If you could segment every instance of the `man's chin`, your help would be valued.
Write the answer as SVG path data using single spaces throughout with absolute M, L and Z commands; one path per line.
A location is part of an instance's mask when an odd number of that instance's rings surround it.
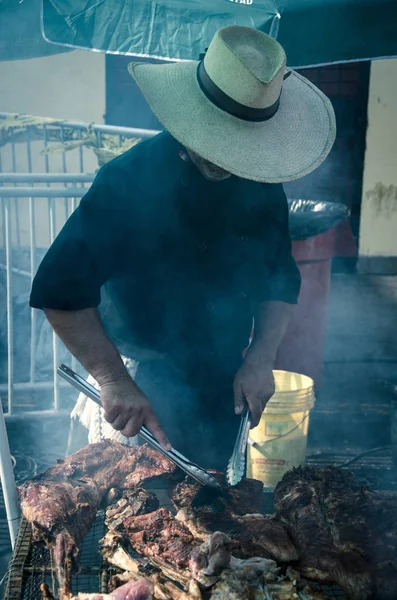
M 200 168 L 202 174 L 207 180 L 215 182 L 220 181 L 222 181 L 229 178 L 231 174 L 225 171 L 215 172 L 213 170 L 209 169 L 208 170 L 204 167 Z

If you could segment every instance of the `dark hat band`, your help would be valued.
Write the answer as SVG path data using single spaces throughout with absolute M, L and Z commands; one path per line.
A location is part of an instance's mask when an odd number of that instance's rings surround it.
M 201 89 L 207 98 L 216 106 L 229 114 L 245 121 L 258 122 L 263 122 L 272 118 L 276 113 L 279 107 L 280 99 L 281 94 L 274 104 L 268 107 L 259 109 L 246 106 L 234 100 L 220 89 L 209 76 L 204 65 L 204 60 L 200 60 L 197 70 L 197 79 Z M 290 75 L 287 72 L 286 76 Z

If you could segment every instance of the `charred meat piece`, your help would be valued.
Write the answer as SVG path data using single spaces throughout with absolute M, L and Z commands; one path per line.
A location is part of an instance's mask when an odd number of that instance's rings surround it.
M 96 512 L 110 489 L 124 486 L 127 477 L 129 486 L 133 480 L 138 485 L 162 474 L 172 473 L 176 467 L 160 454 L 146 446 L 137 446 L 128 448 L 116 442 L 106 441 L 89 445 L 68 457 L 32 480 L 21 485 L 19 491 L 23 515 L 32 525 L 34 541 L 45 541 L 54 551 L 55 561 L 61 596 L 70 597 L 70 582 L 71 570 L 78 562 L 78 545 L 90 528 L 95 518 Z M 148 470 L 148 464 L 152 465 L 152 469 Z
M 271 516 L 256 514 L 241 516 L 236 516 L 228 514 L 206 513 L 184 510 L 179 510 L 176 518 L 184 524 L 196 539 L 203 540 L 217 531 L 227 534 L 233 540 L 233 555 L 242 558 L 248 558 L 254 556 L 268 558 L 284 563 L 294 561 L 298 558 L 295 548 L 284 525 Z
M 389 497 L 354 485 L 352 475 L 335 468 L 329 467 L 324 469 L 312 468 L 298 468 L 286 474 L 275 490 L 275 505 L 278 518 L 287 526 L 299 553 L 298 571 L 308 579 L 324 583 L 336 583 L 344 589 L 348 598 L 352 600 L 366 600 L 378 598 L 391 600 L 397 597 L 397 521 L 395 517 L 397 510 L 397 498 Z
M 202 486 L 187 476 L 182 482 L 171 484 L 169 488 L 169 494 L 172 501 L 177 509 L 186 508 L 191 508 L 203 512 L 229 512 L 238 515 L 242 515 L 262 512 L 263 504 L 263 483 L 253 479 L 243 479 L 236 487 L 230 487 L 226 484 L 224 474 L 218 471 L 208 471 L 222 486 L 224 493 L 223 497 L 213 493 L 210 489 Z
M 124 490 L 124 491 L 120 500 L 108 507 L 106 511 L 106 518 L 105 523 L 109 529 L 116 531 L 123 531 L 123 519 L 129 516 L 135 516 L 152 512 L 158 509 L 159 503 L 157 496 L 152 492 L 139 488 L 138 489 Z
M 147 557 L 160 558 L 170 564 L 182 569 L 188 567 L 191 552 L 194 546 L 198 545 L 200 542 L 194 539 L 188 528 L 182 523 L 177 521 L 171 513 L 163 507 L 149 514 L 126 518 L 123 523 L 127 535 L 133 548 L 139 553 Z
M 133 467 L 123 482 L 123 489 L 131 489 L 144 486 L 146 483 L 154 481 L 158 478 L 172 475 L 178 469 L 175 465 L 160 453 L 152 449 L 146 445 L 136 446 L 129 449 L 132 453 L 134 459 L 134 463 Z

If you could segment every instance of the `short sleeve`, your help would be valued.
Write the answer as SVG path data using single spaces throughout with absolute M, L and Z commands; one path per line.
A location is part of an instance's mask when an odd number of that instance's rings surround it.
M 105 166 L 99 173 L 91 187 L 54 241 L 40 265 L 33 282 L 29 306 L 42 309 L 47 308 L 62 310 L 78 310 L 98 306 L 100 302 L 100 290 L 102 285 L 118 271 L 128 233 L 126 229 L 126 202 L 118 191 L 113 177 L 109 178 L 109 169 Z
M 301 284 L 300 272 L 292 254 L 292 246 L 289 229 L 289 212 L 287 199 L 281 184 L 277 184 L 263 189 L 263 193 L 268 197 L 263 200 L 268 204 L 267 223 L 268 239 L 264 241 L 268 247 L 264 266 L 264 277 L 262 291 L 262 296 L 258 301 L 278 301 L 293 304 L 298 302 Z

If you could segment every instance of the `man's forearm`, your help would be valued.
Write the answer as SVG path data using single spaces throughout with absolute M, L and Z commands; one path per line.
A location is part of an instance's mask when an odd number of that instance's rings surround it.
M 294 306 L 283 302 L 273 301 L 261 303 L 258 308 L 254 317 L 254 337 L 246 356 L 246 361 L 261 361 L 273 364 L 276 358 L 277 352 L 288 326 Z
M 108 337 L 104 329 L 97 309 L 90 308 L 77 311 L 64 311 L 49 309 L 45 309 L 46 316 L 54 330 L 68 349 L 94 378 L 102 385 L 115 382 L 129 376 L 118 351 Z

